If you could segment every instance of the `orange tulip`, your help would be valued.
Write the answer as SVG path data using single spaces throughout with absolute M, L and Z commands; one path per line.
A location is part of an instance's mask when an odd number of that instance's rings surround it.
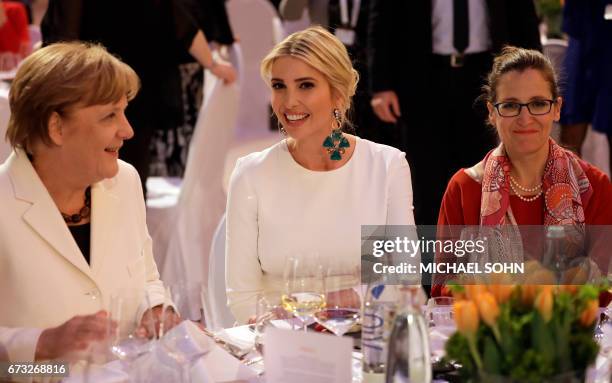
M 489 292 L 483 292 L 478 295 L 475 301 L 476 305 L 477 305 L 480 316 L 485 323 L 491 327 L 495 325 L 500 313 L 500 310 L 498 305 L 493 294 Z
M 553 300 L 553 293 L 552 289 L 546 288 L 540 290 L 535 299 L 534 305 L 536 309 L 540 314 L 546 323 L 552 318 Z
M 529 306 L 532 305 L 539 291 L 543 289 L 548 289 L 553 290 L 556 283 L 556 279 L 553 273 L 546 269 L 537 269 L 530 273 L 526 278 L 522 287 L 521 285 L 521 299 L 522 303 Z
M 478 295 L 487 291 L 485 285 L 481 284 L 469 284 L 464 286 L 467 298 L 470 300 L 475 300 L 478 296 Z
M 588 267 L 576 266 L 565 271 L 561 279 L 560 283 L 564 284 L 575 285 L 580 285 L 585 284 L 588 280 L 589 276 Z
M 596 318 L 599 310 L 598 300 L 590 300 L 582 312 L 580 316 L 580 323 L 585 327 L 592 325 Z
M 488 290 L 492 293 L 498 303 L 504 303 L 509 300 L 513 292 L 515 287 L 511 277 L 506 274 L 491 274 L 489 281 Z
M 476 330 L 478 329 L 479 323 L 479 319 L 478 310 L 475 303 L 471 301 L 465 300 L 461 300 L 454 303 L 453 307 L 455 319 L 457 326 L 458 331 L 467 336 L 475 334 Z
M 573 295 L 578 291 L 579 285 L 560 285 L 559 287 L 559 291 L 566 292 L 572 295 Z

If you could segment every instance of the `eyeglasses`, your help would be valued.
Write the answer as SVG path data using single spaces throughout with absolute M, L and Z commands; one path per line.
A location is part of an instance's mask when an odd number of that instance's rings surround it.
M 507 102 L 503 102 L 495 104 L 494 105 L 499 115 L 503 117 L 514 117 L 520 115 L 521 111 L 523 107 L 527 107 L 530 114 L 536 116 L 548 114 L 551 111 L 552 105 L 557 102 L 553 100 L 535 100 L 528 103 Z

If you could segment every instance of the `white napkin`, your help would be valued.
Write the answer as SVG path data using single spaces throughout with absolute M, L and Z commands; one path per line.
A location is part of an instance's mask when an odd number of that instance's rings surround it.
M 123 371 L 120 361 L 115 361 L 104 365 L 93 365 L 95 364 L 86 365 L 83 363 L 70 366 L 70 376 L 62 381 L 64 383 L 99 382 L 104 383 L 129 383 L 129 377 L 127 373 Z
M 215 333 L 215 335 L 218 339 L 239 349 L 241 353 L 246 353 L 253 349 L 255 340 L 255 332 L 251 325 L 246 325 L 225 329 Z
M 188 320 L 185 320 L 166 333 L 160 341 L 163 342 L 173 337 L 179 340 L 175 343 L 180 351 L 188 357 L 191 355 L 200 354 L 209 351 L 212 345 L 212 342 L 196 324 Z

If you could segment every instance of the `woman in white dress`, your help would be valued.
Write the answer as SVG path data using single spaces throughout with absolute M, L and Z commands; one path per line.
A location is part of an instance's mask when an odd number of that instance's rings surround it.
M 351 124 L 346 117 L 360 76 L 353 68 L 345 47 L 339 40 L 321 27 L 313 27 L 293 34 L 277 45 L 264 59 L 261 65 L 262 76 L 272 89 L 271 103 L 285 139 L 260 152 L 252 153 L 238 160 L 230 182 L 227 213 L 226 281 L 230 308 L 238 321 L 244 324 L 255 312 L 255 297 L 260 293 L 281 292 L 283 270 L 286 258 L 298 254 L 316 254 L 320 257 L 340 261 L 350 267 L 359 265 L 361 250 L 361 225 L 414 225 L 410 170 L 404 154 L 397 149 L 365 140 L 342 131 Z

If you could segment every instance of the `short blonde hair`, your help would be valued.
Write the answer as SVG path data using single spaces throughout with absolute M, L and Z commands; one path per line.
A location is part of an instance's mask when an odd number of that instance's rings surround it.
M 275 46 L 263 60 L 260 69 L 262 77 L 266 80 L 270 79 L 272 67 L 275 60 L 284 56 L 289 56 L 300 59 L 322 73 L 329 83 L 334 95 L 340 99 L 341 103 L 340 109 L 343 123 L 348 122 L 347 113 L 351 106 L 351 100 L 355 93 L 359 79 L 359 74 L 353 67 L 346 48 L 335 36 L 320 26 L 315 26 L 292 34 Z
M 107 52 L 103 46 L 79 42 L 53 44 L 36 51 L 24 60 L 17 73 L 9 91 L 9 102 L 11 114 L 6 134 L 6 138 L 14 148 L 21 148 L 30 153 L 33 143 L 41 141 L 47 145 L 51 144 L 48 129 L 48 122 L 53 112 L 64 114 L 72 107 L 79 103 L 83 107 L 118 102 L 124 95 L 130 100 L 135 97 L 139 89 L 139 78 L 132 68 Z

